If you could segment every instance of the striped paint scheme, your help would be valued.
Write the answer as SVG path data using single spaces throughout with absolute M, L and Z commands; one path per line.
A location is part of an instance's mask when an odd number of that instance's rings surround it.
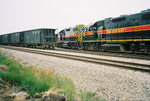
M 124 40 L 84 40 L 81 42 L 117 42 L 130 41 L 150 41 L 150 39 L 126 39 Z M 72 42 L 73 43 L 77 41 L 57 41 L 60 42 Z
M 97 34 L 107 34 L 120 33 L 131 32 L 144 31 L 150 30 L 150 25 L 141 25 L 143 26 L 138 26 L 128 27 L 113 29 L 106 30 L 94 31 L 90 31 L 85 33 L 85 36 L 89 35 L 93 35 L 93 32 L 97 32 Z M 73 34 L 71 35 L 67 35 L 69 36 L 63 35 L 62 38 L 74 37 L 78 37 L 78 34 Z

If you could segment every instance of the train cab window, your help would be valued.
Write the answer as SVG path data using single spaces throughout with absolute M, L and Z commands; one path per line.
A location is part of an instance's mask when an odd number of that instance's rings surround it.
M 89 27 L 89 31 L 92 31 L 92 27 Z
M 99 26 L 97 30 L 103 30 L 104 29 L 103 26 L 100 26 L 100 28 Z
M 60 33 L 60 40 L 62 40 L 62 33 Z
M 96 31 L 96 27 L 93 27 L 93 31 Z
M 86 28 L 86 31 L 89 31 L 89 28 Z
M 73 28 L 73 31 L 78 31 L 78 28 Z
M 141 20 L 150 20 L 150 13 L 148 14 L 143 14 L 141 18 Z
M 66 31 L 70 31 L 70 27 L 69 29 L 66 29 Z

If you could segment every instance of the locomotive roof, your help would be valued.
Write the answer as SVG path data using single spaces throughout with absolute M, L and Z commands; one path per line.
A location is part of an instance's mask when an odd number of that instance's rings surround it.
M 128 14 L 117 16 L 119 17 L 110 17 L 104 19 L 106 20 L 107 19 L 114 20 L 119 18 L 123 18 L 134 15 L 139 14 L 145 14 L 150 13 L 150 9 L 146 9 L 148 10 L 144 10 L 138 13 L 130 14 L 128 16 Z M 101 22 L 105 20 L 100 20 L 93 23 L 89 23 L 91 24 L 87 25 L 88 27 L 92 27 L 100 25 L 100 23 L 103 23 Z

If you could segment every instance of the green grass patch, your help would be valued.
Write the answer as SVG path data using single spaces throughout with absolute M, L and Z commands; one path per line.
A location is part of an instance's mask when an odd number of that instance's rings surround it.
M 87 101 L 104 101 L 106 100 L 102 97 L 95 97 L 96 95 L 97 94 L 92 92 L 88 92 L 84 93 L 81 89 L 79 95 L 82 100 Z
M 0 71 L 0 78 L 1 78 L 6 81 L 13 85 L 20 87 L 24 87 L 27 88 L 28 93 L 32 96 L 36 93 L 39 93 L 47 91 L 51 89 L 52 90 L 60 94 L 63 94 L 69 101 L 73 101 L 76 96 L 79 96 L 82 100 L 89 101 L 97 101 L 101 100 L 98 98 L 94 98 L 94 93 L 85 93 L 81 91 L 80 92 L 76 91 L 75 86 L 72 80 L 72 79 L 65 75 L 61 75 L 56 73 L 55 70 L 47 68 L 43 68 L 31 67 L 22 66 L 19 62 L 9 59 L 0 54 L 0 65 L 4 65 L 7 67 L 6 72 Z

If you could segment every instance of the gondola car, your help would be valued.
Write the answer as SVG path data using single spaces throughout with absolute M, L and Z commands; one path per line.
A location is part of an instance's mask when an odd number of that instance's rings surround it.
M 0 34 L 0 46 L 2 43 L 2 36 Z
M 33 29 L 35 30 L 31 30 L 23 31 L 24 41 L 23 40 L 23 45 L 27 47 L 31 47 L 42 46 L 44 48 L 49 48 L 54 49 L 55 44 L 56 40 L 55 35 L 55 29 Z
M 1 35 L 2 45 L 10 45 L 10 41 L 11 39 L 10 34 L 3 34 L 5 35 Z
M 11 33 L 10 36 L 11 37 L 10 41 L 10 45 L 21 46 L 23 44 L 24 36 L 23 37 L 24 33 L 22 32 L 18 32 L 14 33 Z
M 53 29 L 41 28 L 42 29 L 37 29 L 29 30 L 18 32 L 8 34 L 0 35 L 0 43 L 4 45 L 11 45 L 20 46 L 31 47 L 42 46 L 42 48 L 49 48 L 54 49 L 55 43 L 56 45 L 56 39 L 57 39 L 55 35 L 55 30 L 57 29 Z

